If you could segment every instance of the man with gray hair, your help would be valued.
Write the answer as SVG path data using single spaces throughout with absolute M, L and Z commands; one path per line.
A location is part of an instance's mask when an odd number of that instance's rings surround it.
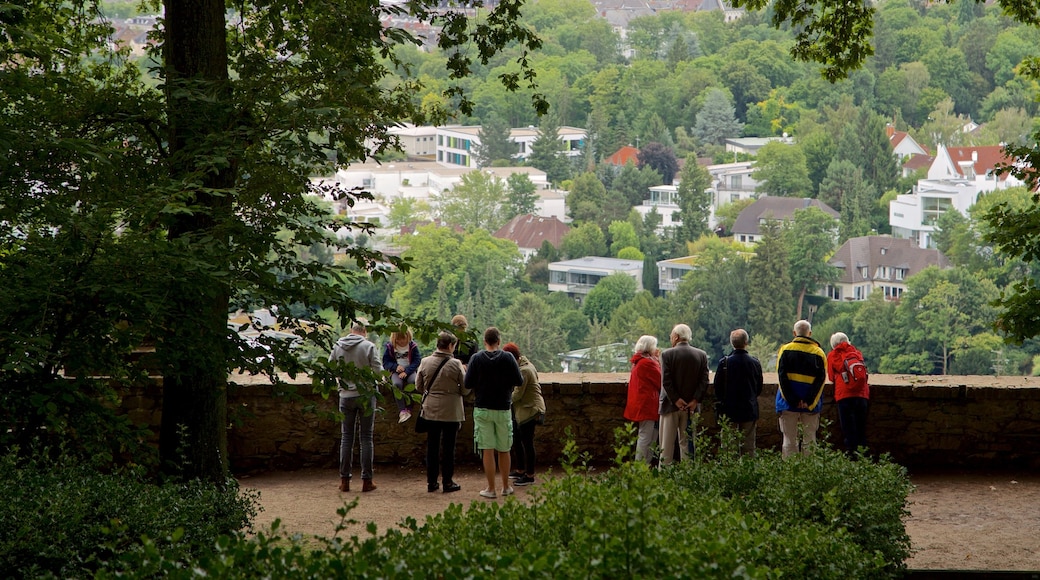
M 379 375 L 383 372 L 381 359 L 374 344 L 367 339 L 367 330 L 364 323 L 357 321 L 352 324 L 350 333 L 338 340 L 330 354 L 329 362 L 337 361 L 345 367 L 355 367 L 352 377 L 341 379 L 339 386 L 339 409 L 343 416 L 341 427 L 340 478 L 339 492 L 349 492 L 352 473 L 355 433 L 360 430 L 360 453 L 362 492 L 368 492 L 377 489 L 372 480 L 374 452 L 373 438 L 377 383 L 374 379 L 371 384 L 359 377 Z
M 793 327 L 794 339 L 779 348 L 777 368 L 779 386 L 776 396 L 776 412 L 779 418 L 779 427 L 783 437 L 782 454 L 785 458 L 796 453 L 808 454 L 815 443 L 822 410 L 823 387 L 826 376 L 826 357 L 819 343 L 811 337 L 811 324 L 805 320 L 798 320 Z
M 660 465 L 670 465 L 674 460 L 674 450 L 677 436 L 680 450 L 680 460 L 690 460 L 691 449 L 687 444 L 687 426 L 692 412 L 696 412 L 699 402 L 705 396 L 708 386 L 708 362 L 706 352 L 689 344 L 692 332 L 686 324 L 677 324 L 670 333 L 670 340 L 672 347 L 664 351 L 661 356 L 662 378 L 662 388 L 659 400 L 660 426 L 659 430 L 661 452 Z
M 756 435 L 759 410 L 758 398 L 763 388 L 763 372 L 759 360 L 748 353 L 749 334 L 743 329 L 736 329 L 731 332 L 730 341 L 734 351 L 720 360 L 714 379 L 714 389 L 720 415 L 726 418 L 736 426 L 742 435 L 740 449 L 741 454 L 753 456 L 756 448 Z

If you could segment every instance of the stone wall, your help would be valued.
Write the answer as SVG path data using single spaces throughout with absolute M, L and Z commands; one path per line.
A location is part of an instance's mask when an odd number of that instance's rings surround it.
M 868 437 L 872 451 L 888 453 L 898 462 L 911 468 L 971 468 L 1040 467 L 1040 380 L 1022 377 L 873 375 Z M 335 468 L 338 458 L 340 424 L 335 420 L 336 396 L 326 399 L 313 393 L 306 378 L 282 387 L 245 382 L 229 391 L 229 452 L 233 471 L 237 473 L 316 467 Z M 547 423 L 535 431 L 539 466 L 558 464 L 568 430 L 582 452 L 599 464 L 614 458 L 614 429 L 626 422 L 621 416 L 625 403 L 627 374 L 584 374 L 542 373 L 540 378 L 547 407 Z M 414 421 L 399 425 L 393 401 L 380 405 L 390 410 L 377 414 L 375 437 L 376 463 L 421 465 L 425 450 L 425 436 L 414 433 Z M 766 374 L 766 385 L 760 399 L 761 415 L 758 428 L 758 447 L 779 449 L 780 441 L 773 404 L 776 390 L 776 374 Z M 124 406 L 136 422 L 158 427 L 158 388 L 127 395 Z M 825 391 L 824 415 L 826 436 L 839 447 L 841 439 L 831 385 Z M 475 462 L 471 420 L 464 423 L 456 452 L 460 462 Z M 708 400 L 699 423 L 710 435 L 718 428 Z M 467 405 L 467 418 L 473 416 Z

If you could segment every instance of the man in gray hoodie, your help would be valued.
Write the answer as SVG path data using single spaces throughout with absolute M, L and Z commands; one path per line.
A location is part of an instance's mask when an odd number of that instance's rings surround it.
M 373 461 L 374 453 L 373 442 L 374 416 L 378 384 L 360 385 L 357 378 L 341 379 L 339 387 L 339 409 L 343 416 L 341 432 L 340 467 L 340 479 L 339 492 L 349 492 L 352 473 L 355 434 L 360 426 L 362 492 L 374 491 L 376 487 L 373 483 Z M 351 332 L 337 341 L 329 357 L 329 362 L 338 361 L 347 366 L 353 365 L 364 373 L 367 368 L 371 373 L 382 374 L 382 364 L 375 345 L 367 339 L 367 331 L 364 323 L 356 322 L 351 326 Z M 367 395 L 369 400 L 366 406 L 364 399 Z

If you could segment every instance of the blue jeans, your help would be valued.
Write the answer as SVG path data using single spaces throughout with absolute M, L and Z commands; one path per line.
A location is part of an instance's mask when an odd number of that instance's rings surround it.
M 374 414 L 376 407 L 376 399 L 373 395 L 370 399 L 369 409 L 365 409 L 362 397 L 340 398 L 339 403 L 339 410 L 344 414 L 341 431 L 340 466 L 340 477 L 352 478 L 353 457 L 355 434 L 360 427 L 360 447 L 361 479 L 366 480 L 371 480 L 373 476 L 373 467 L 374 449 L 373 444 Z
M 839 420 L 844 437 L 845 446 L 849 454 L 854 454 L 859 447 L 867 448 L 866 426 L 869 404 L 868 399 L 860 397 L 849 397 L 837 401 Z

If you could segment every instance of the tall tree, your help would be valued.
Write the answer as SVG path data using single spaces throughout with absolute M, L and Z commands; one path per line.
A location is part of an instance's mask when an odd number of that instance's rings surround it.
M 531 152 L 527 160 L 529 165 L 546 172 L 549 181 L 558 184 L 572 176 L 569 164 L 563 153 L 563 141 L 559 138 L 560 123 L 558 117 L 555 113 L 550 112 L 542 117 L 537 136 L 531 147 Z
M 748 324 L 750 332 L 764 342 L 786 342 L 790 337 L 790 329 L 795 321 L 789 260 L 785 249 L 780 227 L 776 222 L 770 221 L 763 225 L 763 238 L 755 245 L 755 254 L 750 261 L 747 275 L 748 291 Z
M 815 291 L 823 285 L 835 282 L 839 271 L 826 261 L 833 252 L 838 223 L 830 215 L 815 207 L 809 207 L 795 211 L 793 218 L 783 232 L 783 237 L 787 251 L 790 265 L 790 277 L 797 301 L 795 315 L 797 319 L 803 319 L 803 306 L 805 295 Z
M 495 165 L 508 165 L 512 163 L 513 156 L 517 151 L 517 146 L 510 138 L 510 128 L 504 119 L 496 114 L 492 114 L 484 120 L 478 133 L 480 143 L 475 147 L 474 154 L 480 167 L 487 167 Z
M 539 197 L 537 193 L 537 188 L 526 173 L 513 173 L 507 178 L 508 196 L 506 217 L 511 218 L 517 215 L 531 214 L 535 213 Z
M 505 183 L 495 175 L 478 170 L 474 170 L 463 175 L 461 181 L 453 188 L 436 197 L 437 213 L 441 221 L 450 226 L 460 227 L 468 231 L 485 230 L 492 232 L 497 231 L 510 218 Z
M 502 330 L 509 341 L 517 343 L 522 353 L 542 372 L 556 372 L 560 369 L 559 354 L 567 350 L 566 338 L 549 305 L 536 294 L 524 293 L 519 296 L 505 311 L 502 323 Z
M 675 176 L 678 172 L 678 162 L 671 147 L 658 142 L 651 142 L 639 150 L 637 155 L 639 168 L 649 167 L 656 171 L 660 176 L 663 184 L 672 184 Z
M 648 188 L 654 186 L 661 185 L 663 181 L 660 173 L 652 167 L 648 166 L 637 167 L 630 162 L 619 170 L 609 186 L 610 191 L 615 192 L 620 195 L 628 207 L 639 205 L 649 196 Z
M 637 283 L 635 279 L 625 273 L 616 273 L 602 278 L 590 291 L 583 302 L 583 311 L 589 319 L 604 324 L 609 324 L 612 315 L 621 304 L 632 299 L 635 295 L 637 290 Z
M 472 28 L 461 11 L 440 11 L 438 2 L 420 0 L 404 6 L 361 1 L 342 2 L 259 0 L 240 4 L 233 19 L 224 0 L 166 0 L 155 35 L 158 83 L 142 77 L 124 53 L 113 53 L 98 1 L 10 3 L 2 11 L 4 34 L 0 65 L 8 82 L 0 83 L 2 136 L 0 222 L 5 224 L 0 253 L 18 249 L 26 259 L 42 257 L 30 247 L 53 247 L 56 237 L 75 242 L 76 268 L 51 272 L 54 287 L 82 289 L 81 304 L 96 304 L 92 328 L 133 326 L 133 332 L 89 336 L 114 345 L 91 375 L 126 376 L 136 373 L 122 355 L 148 337 L 156 342 L 156 365 L 163 376 L 162 423 L 159 446 L 165 472 L 223 483 L 226 475 L 226 391 L 229 369 L 241 368 L 277 377 L 275 364 L 297 373 L 301 364 L 287 346 L 271 343 L 274 360 L 261 357 L 226 326 L 229 308 L 268 307 L 278 311 L 281 324 L 303 337 L 329 345 L 328 326 L 294 324 L 289 305 L 333 306 L 341 323 L 362 316 L 374 321 L 397 315 L 383 306 L 363 304 L 347 295 L 340 280 L 357 274 L 317 261 L 301 262 L 295 248 L 327 238 L 324 210 L 303 194 L 317 191 L 308 176 L 333 171 L 332 160 L 358 160 L 386 150 L 392 142 L 387 130 L 402 120 L 424 122 L 417 81 L 383 82 L 392 71 L 403 66 L 394 47 L 417 41 L 408 30 L 384 27 L 384 15 L 402 11 L 437 24 L 443 46 L 459 46 L 471 38 L 474 51 L 455 51 L 448 60 L 452 78 L 443 85 L 463 114 L 473 109 L 457 81 L 508 43 L 518 41 L 521 54 L 539 42 L 516 18 L 520 3 L 506 0 Z M 0 313 L 5 331 L 21 332 L 19 340 L 0 340 L 17 359 L 25 359 L 23 343 L 50 344 L 53 350 L 85 347 L 68 323 L 90 328 L 58 311 L 41 309 L 44 324 L 30 327 L 13 323 L 22 314 L 9 308 Z M 369 272 L 384 258 L 362 247 L 342 248 Z M 5 259 L 4 292 L 14 292 L 17 278 L 33 269 Z M 135 283 L 107 285 L 134 270 Z M 357 193 L 327 189 L 329 196 L 357 197 Z M 90 229 L 68 227 L 76 220 L 92 220 Z M 435 119 L 446 119 L 446 109 L 429 110 Z M 515 88 L 522 75 L 504 79 Z M 18 304 L 12 293 L 0 305 Z M 286 228 L 294 233 L 287 240 L 278 236 Z M 107 262 L 104 274 L 94 267 Z
M 561 242 L 561 252 L 569 259 L 573 259 L 588 256 L 603 256 L 607 255 L 607 249 L 605 236 L 599 226 L 593 222 L 585 222 L 565 234 Z
M 692 156 L 687 159 L 680 175 L 680 180 L 677 190 L 679 210 L 678 217 L 682 225 L 676 228 L 676 237 L 683 242 L 687 242 L 695 240 L 708 231 L 708 226 L 711 207 L 711 177 L 707 170 L 696 163 L 696 159 Z
M 840 212 L 840 221 L 839 241 L 842 242 L 850 238 L 869 234 L 871 227 L 871 212 L 875 196 L 872 188 L 863 178 L 861 169 L 848 160 L 833 160 L 828 168 L 826 177 L 820 185 L 818 199 Z
M 696 123 L 694 127 L 694 134 L 701 143 L 708 144 L 721 145 L 725 144 L 725 139 L 739 137 L 743 129 L 743 123 L 737 120 L 731 96 L 724 89 L 712 88 L 707 91 L 702 108 L 696 115 Z
M 754 171 L 751 177 L 761 182 L 760 190 L 773 196 L 802 197 L 809 197 L 812 192 L 812 184 L 809 179 L 805 156 L 798 146 L 774 141 L 763 146 L 758 152 Z
M 584 221 L 593 222 L 601 229 L 607 228 L 611 221 L 624 217 L 630 205 L 615 191 L 608 191 L 594 174 L 585 173 L 575 179 L 565 201 L 569 218 L 579 222 Z

